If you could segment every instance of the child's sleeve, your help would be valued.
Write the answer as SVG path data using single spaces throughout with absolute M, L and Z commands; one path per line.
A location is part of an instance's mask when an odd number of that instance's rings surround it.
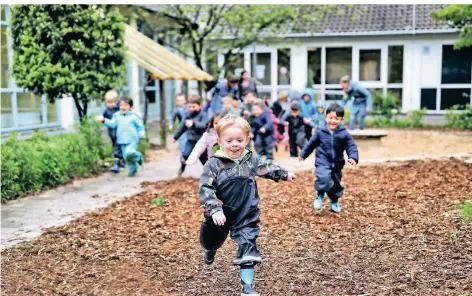
M 308 143 L 306 144 L 305 145 L 300 154 L 300 157 L 304 159 L 306 159 L 320 143 L 320 140 L 319 129 L 316 129 L 314 134 L 310 139 Z
M 351 134 L 347 132 L 346 141 L 346 150 L 348 157 L 354 159 L 356 162 L 357 164 L 359 161 L 359 156 L 357 146 L 355 143 Z
M 257 167 L 256 176 L 263 178 L 269 179 L 277 182 L 280 180 L 286 181 L 288 177 L 288 172 L 282 168 L 278 166 L 261 159 L 261 158 L 254 157 L 253 161 L 257 164 Z
M 216 193 L 216 186 L 217 168 L 213 161 L 209 160 L 203 167 L 203 172 L 200 178 L 199 194 L 200 200 L 200 207 L 203 207 L 205 210 L 205 216 L 210 217 L 215 213 L 222 210 L 222 201 L 217 198 Z
M 185 124 L 185 119 L 187 118 L 182 118 L 182 120 L 179 125 L 174 134 L 173 138 L 176 140 L 181 137 L 186 130 L 187 130 L 187 126 Z
M 372 111 L 372 97 L 370 91 L 363 87 L 357 84 L 356 86 L 358 91 L 363 94 L 366 98 L 366 104 Z
M 201 132 L 205 131 L 208 123 L 208 118 L 206 114 L 205 114 L 199 119 L 201 120 L 194 120 L 194 127 L 197 131 Z
M 171 122 L 173 126 L 174 125 L 178 115 L 178 111 L 176 107 L 173 111 L 172 116 Z
M 145 138 L 145 128 L 143 124 L 143 122 L 140 116 L 136 115 L 135 116 L 134 124 L 137 130 L 140 139 L 141 138 Z
M 263 129 L 264 127 L 266 131 L 271 130 L 273 127 L 273 123 L 269 113 L 268 111 L 265 115 L 265 119 L 266 123 L 264 124 Z
M 186 162 L 186 163 L 191 165 L 197 163 L 199 157 L 204 153 L 207 148 L 208 143 L 207 142 L 208 136 L 209 138 L 209 133 L 205 132 L 196 144 Z
M 117 126 L 117 116 L 116 114 L 118 113 L 115 113 L 112 118 L 113 119 L 110 119 L 104 118 L 104 122 L 103 122 L 106 127 L 111 128 L 116 128 Z

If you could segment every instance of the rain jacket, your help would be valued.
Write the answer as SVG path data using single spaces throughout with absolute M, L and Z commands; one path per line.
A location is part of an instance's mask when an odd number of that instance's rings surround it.
M 174 134 L 174 139 L 176 140 L 187 130 L 187 137 L 188 141 L 197 142 L 201 137 L 205 131 L 207 126 L 208 120 L 206 113 L 202 110 L 192 113 L 188 112 L 181 122 Z M 185 120 L 193 120 L 193 124 L 189 129 L 185 124 Z
M 120 111 L 113 114 L 113 116 L 111 119 L 105 118 L 104 124 L 109 128 L 116 128 L 116 136 L 118 144 L 135 144 L 139 143 L 140 138 L 145 138 L 145 129 L 141 117 L 135 113 L 131 111 L 129 111 L 124 114 Z
M 313 98 L 314 94 L 314 92 L 312 88 L 306 88 L 299 101 L 300 103 L 300 112 L 303 118 L 308 118 L 312 119 L 315 114 L 317 113 L 316 108 L 316 103 L 315 103 Z M 310 98 L 310 99 L 307 103 L 303 98 L 304 95 L 308 94 Z M 311 120 L 309 124 L 311 127 L 315 126 L 315 124 L 313 120 Z

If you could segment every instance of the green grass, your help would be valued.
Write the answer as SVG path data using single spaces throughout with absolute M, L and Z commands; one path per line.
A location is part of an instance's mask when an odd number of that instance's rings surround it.
M 464 204 L 462 204 L 460 208 L 460 212 L 468 221 L 472 223 L 472 199 L 464 202 Z M 472 296 L 472 294 L 470 294 L 471 296 Z
M 152 205 L 161 206 L 167 203 L 166 199 L 162 196 L 160 196 L 156 198 L 151 201 L 151 203 Z

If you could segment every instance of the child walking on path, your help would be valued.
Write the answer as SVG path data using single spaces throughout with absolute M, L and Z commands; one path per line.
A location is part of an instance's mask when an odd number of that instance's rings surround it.
M 331 210 L 337 213 L 341 212 L 341 208 L 338 199 L 342 197 L 344 188 L 341 183 L 342 176 L 342 172 L 345 162 L 343 153 L 346 151 L 348 156 L 348 161 L 351 165 L 355 165 L 359 162 L 358 150 L 351 135 L 347 131 L 342 123 L 344 115 L 344 109 L 337 104 L 332 104 L 327 108 L 326 115 L 326 125 L 320 127 L 315 130 L 315 133 L 303 149 L 300 155 L 300 161 L 305 159 L 316 149 L 315 171 L 316 175 L 315 188 L 318 193 L 313 205 L 316 210 L 320 210 L 322 208 L 325 192 L 330 200 Z
M 314 127 L 317 128 L 318 128 L 324 125 L 325 123 L 325 104 L 320 101 L 317 104 L 317 111 L 316 113 L 313 117 Z
M 187 141 L 184 148 L 181 158 L 181 166 L 178 171 L 178 176 L 181 176 L 185 169 L 187 160 L 199 139 L 201 138 L 206 129 L 207 124 L 208 120 L 206 113 L 202 109 L 201 103 L 202 105 L 201 99 L 199 95 L 191 95 L 188 101 L 188 109 L 189 111 L 182 121 L 177 129 L 174 134 L 174 143 L 187 131 Z M 199 158 L 202 164 L 205 164 L 207 160 L 207 154 L 203 153 Z
M 229 233 L 232 240 L 238 244 L 238 249 L 234 264 L 240 266 L 240 272 L 242 295 L 260 295 L 253 290 L 254 266 L 261 261 L 260 251 L 256 241 L 259 234 L 260 211 L 258 205 L 260 201 L 255 178 L 256 176 L 276 181 L 283 180 L 292 180 L 296 177 L 293 173 L 289 173 L 277 166 L 263 161 L 259 158 L 253 156 L 251 151 L 244 149 L 249 140 L 250 125 L 243 118 L 229 114 L 220 120 L 216 127 L 220 148 L 215 154 L 205 165 L 200 180 L 199 195 L 201 199 L 200 205 L 204 208 L 204 218 L 200 231 L 200 242 L 205 251 L 204 260 L 205 264 L 209 265 L 213 263 L 217 249 L 221 247 Z
M 119 99 L 119 95 L 117 91 L 113 89 L 109 91 L 105 94 L 105 99 L 104 103 L 102 107 L 102 112 L 103 117 L 108 119 L 112 119 L 114 114 L 120 110 Z M 108 128 L 108 134 L 112 142 L 113 150 L 113 156 L 115 159 L 115 163 L 110 169 L 111 172 L 118 173 L 121 167 L 125 167 L 122 153 L 120 145 L 117 142 L 117 128 Z
M 174 125 L 177 120 L 178 120 L 179 124 L 182 122 L 188 112 L 188 107 L 186 103 L 186 100 L 185 95 L 179 93 L 179 94 L 176 95 L 175 103 L 176 101 L 176 106 L 173 111 L 170 129 L 170 131 L 173 131 Z M 187 139 L 187 135 L 185 132 L 178 140 L 178 146 L 180 151 L 183 152 Z
M 101 114 L 96 116 L 96 120 L 102 122 L 109 128 L 116 128 L 117 142 L 119 145 L 129 170 L 128 176 L 132 177 L 137 173 L 139 166 L 144 162 L 142 154 L 137 149 L 140 139 L 145 138 L 145 129 L 141 117 L 132 111 L 133 101 L 129 98 L 123 97 L 120 102 L 120 112 L 115 113 L 111 119 L 107 119 Z
M 264 101 L 258 98 L 253 105 L 253 110 L 254 118 L 252 126 L 251 131 L 253 137 L 255 149 L 258 157 L 265 156 L 268 162 L 272 162 L 274 158 L 273 153 L 275 139 L 273 127 L 273 123 Z
M 289 142 L 290 152 L 290 157 L 298 157 L 298 148 L 303 149 L 304 145 L 306 141 L 305 128 L 304 122 L 299 110 L 300 108 L 298 100 L 291 103 L 291 113 L 285 115 L 282 121 L 283 124 L 288 127 Z

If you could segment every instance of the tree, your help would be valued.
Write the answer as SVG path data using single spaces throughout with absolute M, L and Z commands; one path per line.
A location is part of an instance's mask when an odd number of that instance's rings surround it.
M 204 64 L 208 61 L 212 61 L 218 53 L 218 49 L 225 49 L 223 66 L 216 70 L 212 75 L 218 77 L 220 73 L 224 75 L 228 69 L 234 66 L 237 58 L 234 54 L 255 42 L 262 43 L 280 41 L 282 33 L 288 29 L 297 31 L 297 26 L 301 25 L 306 33 L 308 21 L 311 25 L 311 29 L 316 29 L 317 20 L 325 13 L 335 9 L 339 14 L 343 11 L 332 5 L 160 5 L 149 9 L 154 9 L 161 15 L 174 23 L 174 27 L 166 28 L 166 33 L 174 36 L 174 42 L 167 44 L 179 52 L 193 59 L 198 67 L 202 69 Z M 226 38 L 230 36 L 235 38 Z
M 456 28 L 460 30 L 460 40 L 455 43 L 454 46 L 455 49 L 459 49 L 463 47 L 472 47 L 472 5 L 453 4 L 446 7 L 443 10 L 431 13 L 433 19 L 446 21 L 449 26 Z
M 102 98 L 105 92 L 112 88 L 117 87 L 123 81 L 126 70 L 125 51 L 123 39 L 124 31 L 124 18 L 116 9 L 106 5 L 12 5 L 11 30 L 14 51 L 13 62 L 13 75 L 17 84 L 39 95 L 46 94 L 49 101 L 53 102 L 64 95 L 71 95 L 74 99 L 78 114 L 81 121 L 87 114 L 88 102 L 92 99 Z

